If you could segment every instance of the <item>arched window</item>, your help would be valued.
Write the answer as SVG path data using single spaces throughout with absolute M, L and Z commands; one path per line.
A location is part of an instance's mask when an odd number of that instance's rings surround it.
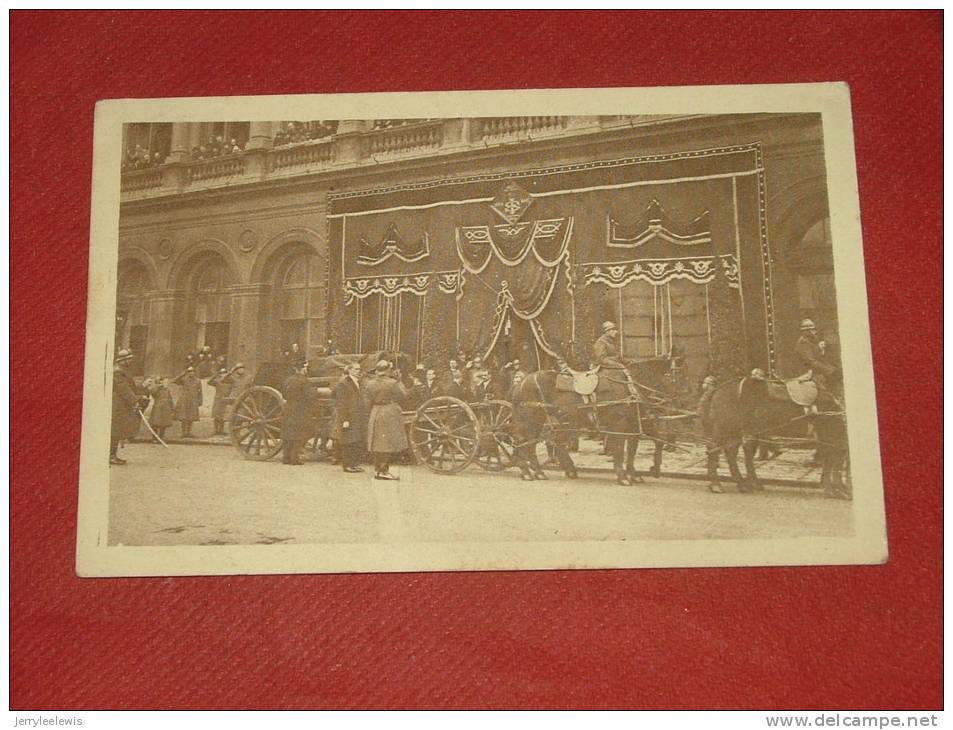
M 290 348 L 291 344 L 297 343 L 300 349 L 311 356 L 326 343 L 325 319 L 326 315 L 325 263 L 321 257 L 309 251 L 300 251 L 289 256 L 278 269 L 274 300 L 274 311 L 278 326 L 278 342 L 274 344 L 280 351 L 274 354 L 278 356 Z
M 229 283 L 229 274 L 225 263 L 217 254 L 206 258 L 198 264 L 192 277 L 192 285 L 189 299 L 191 314 L 190 320 L 193 326 L 193 338 L 189 348 L 199 349 L 207 344 L 216 355 L 227 355 L 229 346 L 229 329 L 231 310 L 231 299 L 227 287 Z

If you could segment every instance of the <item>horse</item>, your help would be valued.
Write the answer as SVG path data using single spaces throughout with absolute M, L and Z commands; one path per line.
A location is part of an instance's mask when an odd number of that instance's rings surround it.
M 643 479 L 635 472 L 634 461 L 640 437 L 644 436 L 655 442 L 653 465 L 648 475 L 660 477 L 663 446 L 659 430 L 659 410 L 665 399 L 664 375 L 670 371 L 672 359 L 666 356 L 630 363 L 624 368 L 601 367 L 594 400 L 588 401 L 569 386 L 572 380 L 556 370 L 542 370 L 531 373 L 510 392 L 514 412 L 513 422 L 514 458 L 524 480 L 547 479 L 536 456 L 536 444 L 545 439 L 552 444 L 555 457 L 567 478 L 577 478 L 578 472 L 569 454 L 568 439 L 573 432 L 595 429 L 605 435 L 607 452 L 612 456 L 617 483 L 628 486 Z
M 708 413 L 703 415 L 710 444 L 706 458 L 710 492 L 722 493 L 717 471 L 720 453 L 724 453 L 731 475 L 741 493 L 763 490 L 755 468 L 754 458 L 760 444 L 770 437 L 785 437 L 808 441 L 812 439 L 810 425 L 814 425 L 813 434 L 822 467 L 821 483 L 829 497 L 849 497 L 842 478 L 847 452 L 846 426 L 843 417 L 843 408 L 838 396 L 826 387 L 819 387 L 814 409 L 799 405 L 789 398 L 782 384 L 769 382 L 760 377 L 730 377 L 718 386 L 711 397 Z M 739 448 L 744 449 L 745 475 L 741 473 L 737 459 Z

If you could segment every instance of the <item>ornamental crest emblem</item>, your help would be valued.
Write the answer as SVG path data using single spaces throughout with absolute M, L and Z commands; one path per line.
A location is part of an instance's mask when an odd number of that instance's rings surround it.
M 515 224 L 520 220 L 532 203 L 532 196 L 524 189 L 514 182 L 510 180 L 496 196 L 491 203 L 491 209 L 499 215 L 511 225 Z

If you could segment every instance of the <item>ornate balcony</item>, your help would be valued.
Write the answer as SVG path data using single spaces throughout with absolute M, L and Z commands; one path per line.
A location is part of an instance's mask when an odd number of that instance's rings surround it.
M 351 120 L 341 123 L 336 134 L 319 139 L 271 148 L 269 132 L 252 131 L 252 142 L 245 151 L 207 160 L 190 161 L 184 150 L 175 161 L 151 169 L 122 172 L 121 199 L 125 202 L 164 197 L 202 190 L 256 183 L 272 178 L 278 179 L 358 168 L 369 163 L 379 164 L 419 158 L 464 154 L 517 143 L 544 143 L 548 140 L 604 133 L 657 124 L 662 116 L 614 116 L 592 117 L 564 116 L 528 116 L 524 117 L 490 117 L 467 119 L 435 119 L 415 121 L 381 129 L 371 129 L 369 122 Z M 270 123 L 254 123 L 271 130 Z

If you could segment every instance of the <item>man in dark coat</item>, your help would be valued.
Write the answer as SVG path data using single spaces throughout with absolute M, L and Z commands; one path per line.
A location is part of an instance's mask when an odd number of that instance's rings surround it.
M 192 424 L 199 419 L 199 409 L 203 402 L 202 389 L 202 384 L 195 374 L 195 369 L 189 365 L 185 371 L 172 381 L 181 386 L 175 410 L 175 418 L 179 421 L 183 438 L 191 437 Z
M 281 389 L 285 400 L 282 424 L 283 456 L 282 460 L 284 464 L 301 465 L 300 452 L 307 440 L 313 436 L 313 412 L 314 402 L 317 396 L 317 389 L 307 379 L 308 362 L 299 362 L 294 367 L 294 373 L 286 379 Z
M 174 417 L 174 403 L 165 378 L 160 377 L 155 380 L 152 392 L 153 404 L 149 417 L 149 424 L 160 439 L 164 438 L 165 430 L 172 425 Z
M 356 362 L 346 365 L 345 376 L 339 381 L 334 390 L 335 408 L 335 420 L 332 432 L 337 440 L 343 471 L 350 473 L 358 473 L 363 471 L 358 464 L 365 444 L 367 423 L 367 416 L 360 384 L 361 372 L 361 364 Z
M 137 385 L 128 371 L 134 356 L 129 350 L 124 349 L 117 352 L 113 377 L 112 396 L 112 415 L 109 460 L 110 465 L 123 465 L 128 463 L 117 455 L 119 441 L 129 438 L 138 428 L 140 421 L 140 411 L 149 402 L 147 397 L 144 402 Z

